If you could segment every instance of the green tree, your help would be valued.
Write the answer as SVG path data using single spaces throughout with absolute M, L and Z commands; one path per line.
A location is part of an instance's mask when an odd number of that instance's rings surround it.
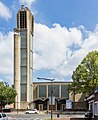
M 78 66 L 75 71 L 73 71 L 72 77 L 73 81 L 71 85 L 69 86 L 69 90 L 75 94 L 80 93 L 85 93 L 83 94 L 87 95 L 93 91 L 97 86 L 98 88 L 98 51 L 93 51 L 89 53 L 82 61 Z
M 0 98 L 1 106 L 3 106 L 7 104 L 11 104 L 11 103 L 15 102 L 15 98 L 17 94 L 15 89 L 11 87 L 6 83 L 4 82 L 0 82 Z

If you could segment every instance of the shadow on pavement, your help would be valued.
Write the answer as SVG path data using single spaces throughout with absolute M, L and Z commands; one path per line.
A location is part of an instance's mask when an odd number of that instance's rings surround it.
M 70 118 L 70 120 L 88 120 L 88 118 Z

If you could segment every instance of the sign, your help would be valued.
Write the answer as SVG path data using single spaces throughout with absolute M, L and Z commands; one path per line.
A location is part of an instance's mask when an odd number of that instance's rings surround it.
M 55 105 L 55 96 L 50 96 L 49 99 L 49 105 Z
M 72 109 L 72 102 L 69 98 L 69 100 L 66 100 L 66 109 Z

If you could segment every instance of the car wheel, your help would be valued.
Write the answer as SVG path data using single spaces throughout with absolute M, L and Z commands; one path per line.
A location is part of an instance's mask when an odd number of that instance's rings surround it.
M 26 114 L 29 114 L 29 112 L 26 112 Z

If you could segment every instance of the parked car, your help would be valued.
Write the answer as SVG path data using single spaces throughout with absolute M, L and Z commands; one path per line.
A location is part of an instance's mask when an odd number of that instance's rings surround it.
M 8 120 L 8 116 L 4 113 L 0 113 L 0 120 Z
M 32 109 L 34 110 L 29 110 L 25 111 L 25 114 L 38 114 L 39 113 L 37 109 Z
M 85 113 L 85 118 L 87 118 L 91 119 L 93 115 L 91 111 L 89 111 Z
M 3 112 L 11 112 L 11 108 L 3 108 Z

